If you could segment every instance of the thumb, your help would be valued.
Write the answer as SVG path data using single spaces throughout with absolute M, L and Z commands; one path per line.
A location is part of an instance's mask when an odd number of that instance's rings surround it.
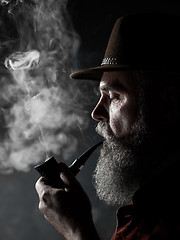
M 77 184 L 79 184 L 77 180 L 71 171 L 65 163 L 61 162 L 60 161 L 59 166 L 61 171 L 60 172 L 60 178 L 61 178 L 65 185 L 65 187 L 69 188 L 71 186 Z

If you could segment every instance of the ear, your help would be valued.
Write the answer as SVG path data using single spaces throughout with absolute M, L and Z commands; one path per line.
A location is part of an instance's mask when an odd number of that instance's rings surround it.
M 180 116 L 180 89 L 174 86 L 169 86 L 165 88 L 164 88 L 161 93 L 159 97 L 160 104 L 159 107 L 160 107 L 159 111 L 160 115 L 159 116 L 161 120 L 161 123 L 166 127 L 171 126 L 171 128 L 173 123 L 174 128 L 176 124 L 179 124 Z

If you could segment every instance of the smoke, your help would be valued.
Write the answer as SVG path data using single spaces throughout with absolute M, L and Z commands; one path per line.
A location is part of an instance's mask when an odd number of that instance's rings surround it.
M 87 102 L 82 93 L 76 82 L 69 79 L 69 74 L 72 70 L 73 63 L 79 44 L 79 39 L 77 35 L 74 31 L 67 10 L 67 0 L 45 0 L 39 1 L 33 6 L 25 1 L 13 1 L 1 0 L 1 3 L 9 5 L 9 11 L 17 26 L 19 37 L 19 41 L 17 49 L 6 58 L 4 63 L 8 73 L 2 75 L 0 79 L 0 86 L 1 90 L 0 99 L 1 104 L 0 109 L 0 120 L 1 124 L 0 139 L 0 171 L 4 173 L 9 173 L 14 170 L 23 171 L 27 171 L 31 166 L 36 164 L 52 154 L 59 155 L 65 159 L 69 157 L 74 152 L 77 147 L 78 142 L 76 136 L 77 127 L 86 128 L 88 123 L 86 111 L 83 109 Z M 83 107 L 82 101 L 85 103 Z
M 27 70 L 33 69 L 38 66 L 40 56 L 40 52 L 36 50 L 31 50 L 33 51 L 23 52 L 24 53 L 18 52 L 11 55 L 7 58 L 6 57 L 5 64 L 6 68 L 17 71 L 23 69 L 29 69 Z

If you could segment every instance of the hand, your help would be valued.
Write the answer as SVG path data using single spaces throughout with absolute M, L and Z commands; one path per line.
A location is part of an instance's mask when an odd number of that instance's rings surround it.
M 91 209 L 91 205 L 88 197 L 77 180 L 73 175 L 69 169 L 64 163 L 60 163 L 62 171 L 61 170 L 60 177 L 64 184 L 64 188 L 53 188 L 45 183 L 44 179 L 42 177 L 37 181 L 36 185 L 36 189 L 39 196 L 39 210 L 43 213 L 45 217 L 55 228 L 69 240 L 74 239 L 99 239 L 97 234 L 93 223 Z

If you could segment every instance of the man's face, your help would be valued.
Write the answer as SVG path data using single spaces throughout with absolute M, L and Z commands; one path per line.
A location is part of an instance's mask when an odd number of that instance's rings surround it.
M 97 193 L 100 199 L 109 204 L 121 204 L 128 200 L 132 197 L 133 192 L 138 188 L 141 181 L 142 176 L 147 168 L 151 165 L 151 161 L 144 163 L 144 152 L 141 150 L 146 138 L 147 141 L 147 135 L 148 129 L 145 122 L 143 113 L 144 111 L 144 103 L 143 92 L 134 74 L 128 71 L 114 71 L 104 73 L 99 86 L 101 97 L 92 114 L 93 119 L 99 121 L 97 128 L 97 132 L 104 137 L 105 140 L 101 152 L 100 157 L 95 170 L 94 177 L 94 181 Z
M 110 129 L 115 137 L 119 139 L 126 137 L 130 132 L 132 124 L 136 121 L 137 114 L 138 108 L 137 90 L 135 87 L 134 79 L 130 78 L 129 72 L 125 71 L 115 71 L 113 72 L 105 72 L 100 82 L 99 88 L 101 95 L 100 99 L 93 112 L 92 113 L 92 118 L 100 122 L 105 122 L 109 124 Z

